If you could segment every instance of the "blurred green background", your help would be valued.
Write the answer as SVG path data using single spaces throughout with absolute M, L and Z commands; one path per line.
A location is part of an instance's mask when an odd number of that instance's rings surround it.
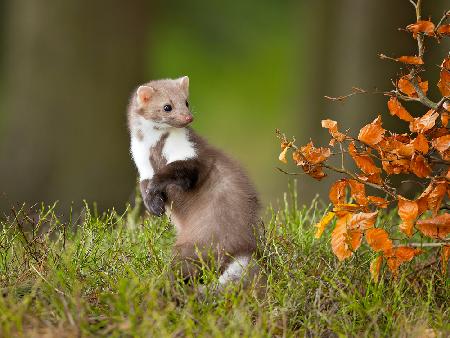
M 352 85 L 368 89 L 391 89 L 391 80 L 399 75 L 400 64 L 378 60 L 378 52 L 394 56 L 415 54 L 415 43 L 408 34 L 397 29 L 415 21 L 415 13 L 407 0 L 277 1 L 160 1 L 0 0 L 0 210 L 8 210 L 13 204 L 59 201 L 63 210 L 73 202 L 78 206 L 83 199 L 97 202 L 99 209 L 114 208 L 121 210 L 133 195 L 136 171 L 130 157 L 125 111 L 130 93 L 139 84 L 152 79 L 189 75 L 191 82 L 191 104 L 196 116 L 193 128 L 242 162 L 257 185 L 265 205 L 276 202 L 287 188 L 287 177 L 276 170 L 279 145 L 274 133 L 275 127 L 295 137 L 301 143 L 313 139 L 317 145 L 327 143 L 327 133 L 320 128 L 320 120 L 327 117 L 339 120 L 342 128 L 355 130 L 382 112 L 387 127 L 402 128 L 387 114 L 386 99 L 381 95 L 360 95 L 341 103 L 326 101 L 324 95 L 339 96 L 350 92 Z M 448 40 L 438 46 L 432 41 L 426 55 L 431 98 L 437 98 L 437 66 L 449 50 Z M 330 178 L 317 184 L 307 177 L 299 176 L 299 198 L 307 204 L 317 193 L 326 194 Z M 437 21 L 449 4 L 444 1 L 425 0 L 423 14 Z M 423 108 L 411 106 L 413 115 L 423 114 Z

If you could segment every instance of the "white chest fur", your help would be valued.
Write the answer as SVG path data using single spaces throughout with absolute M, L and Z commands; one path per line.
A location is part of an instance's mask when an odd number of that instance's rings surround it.
M 168 133 L 164 146 L 162 150 L 162 154 L 169 163 L 179 160 L 185 160 L 196 156 L 194 145 L 189 139 L 187 128 L 179 128 L 155 129 L 155 124 L 142 118 L 131 124 L 131 153 L 139 173 L 140 181 L 153 178 L 154 170 L 150 161 L 150 152 L 152 147 L 154 147 L 163 134 Z

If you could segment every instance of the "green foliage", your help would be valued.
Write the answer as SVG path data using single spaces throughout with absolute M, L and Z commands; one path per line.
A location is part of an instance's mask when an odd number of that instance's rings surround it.
M 267 295 L 257 298 L 251 290 L 241 290 L 237 286 L 220 295 L 209 293 L 201 297 L 195 288 L 169 281 L 170 250 L 174 237 L 172 226 L 166 219 L 140 219 L 134 227 L 127 226 L 131 211 L 121 216 L 113 211 L 100 215 L 92 208 L 85 207 L 82 213 L 65 224 L 56 214 L 55 207 L 42 207 L 34 217 L 24 208 L 1 223 L 0 242 L 0 336 L 49 334 L 62 337 L 78 335 L 89 336 L 227 336 L 301 336 L 308 333 L 315 336 L 332 333 L 355 336 L 365 335 L 374 336 L 423 335 L 433 330 L 444 335 L 449 333 L 449 299 L 450 281 L 444 279 L 438 270 L 427 270 L 419 275 L 414 274 L 411 266 L 405 267 L 396 281 L 381 278 L 380 283 L 374 285 L 366 271 L 373 254 L 368 250 L 361 250 L 349 260 L 339 263 L 324 243 L 329 236 L 325 236 L 320 240 L 313 240 L 315 230 L 312 225 L 322 216 L 323 210 L 315 201 L 311 207 L 298 207 L 295 202 L 296 197 L 286 194 L 283 208 L 279 212 L 271 211 L 261 251 L 262 255 L 261 264 L 267 276 Z M 217 279 L 214 273 L 208 272 L 207 280 Z

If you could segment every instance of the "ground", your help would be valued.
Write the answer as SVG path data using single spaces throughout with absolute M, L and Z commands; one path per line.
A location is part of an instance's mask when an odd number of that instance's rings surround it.
M 192 287 L 170 280 L 170 248 L 174 238 L 174 231 L 167 219 L 137 217 L 137 210 L 130 209 L 121 216 L 113 211 L 98 215 L 93 207 L 86 206 L 82 213 L 64 222 L 56 211 L 57 207 L 43 207 L 33 216 L 26 206 L 3 219 L 0 229 L 0 336 L 49 337 L 98 336 L 153 336 L 157 337 L 174 336 L 276 337 L 293 336 L 321 337 L 357 336 L 444 337 L 450 335 L 450 279 L 442 274 L 438 264 L 429 264 L 434 258 L 432 250 L 410 264 L 403 266 L 396 280 L 384 269 L 379 284 L 370 280 L 369 265 L 375 254 L 367 248 L 362 248 L 350 259 L 340 263 L 332 253 L 329 244 L 329 228 L 319 240 L 314 239 L 314 223 L 322 216 L 326 206 L 316 201 L 309 207 L 298 207 L 288 193 L 278 209 L 268 209 L 266 213 L 266 231 L 260 247 L 261 255 L 260 263 L 267 278 L 266 294 L 258 297 L 252 289 L 242 290 L 238 285 L 219 295 L 211 293 L 201 296 Z M 212 283 L 218 279 L 212 271 L 205 271 L 205 281 Z M 383 217 L 385 222 L 396 222 L 392 213 Z

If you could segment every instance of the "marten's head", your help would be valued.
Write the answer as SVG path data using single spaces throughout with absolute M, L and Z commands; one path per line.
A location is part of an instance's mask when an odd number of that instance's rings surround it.
M 185 76 L 174 80 L 168 79 L 152 81 L 139 87 L 136 92 L 134 98 L 135 101 L 136 113 L 140 115 L 147 120 L 153 121 L 162 128 L 170 126 L 172 127 L 183 128 L 194 120 L 189 108 L 189 78 Z

